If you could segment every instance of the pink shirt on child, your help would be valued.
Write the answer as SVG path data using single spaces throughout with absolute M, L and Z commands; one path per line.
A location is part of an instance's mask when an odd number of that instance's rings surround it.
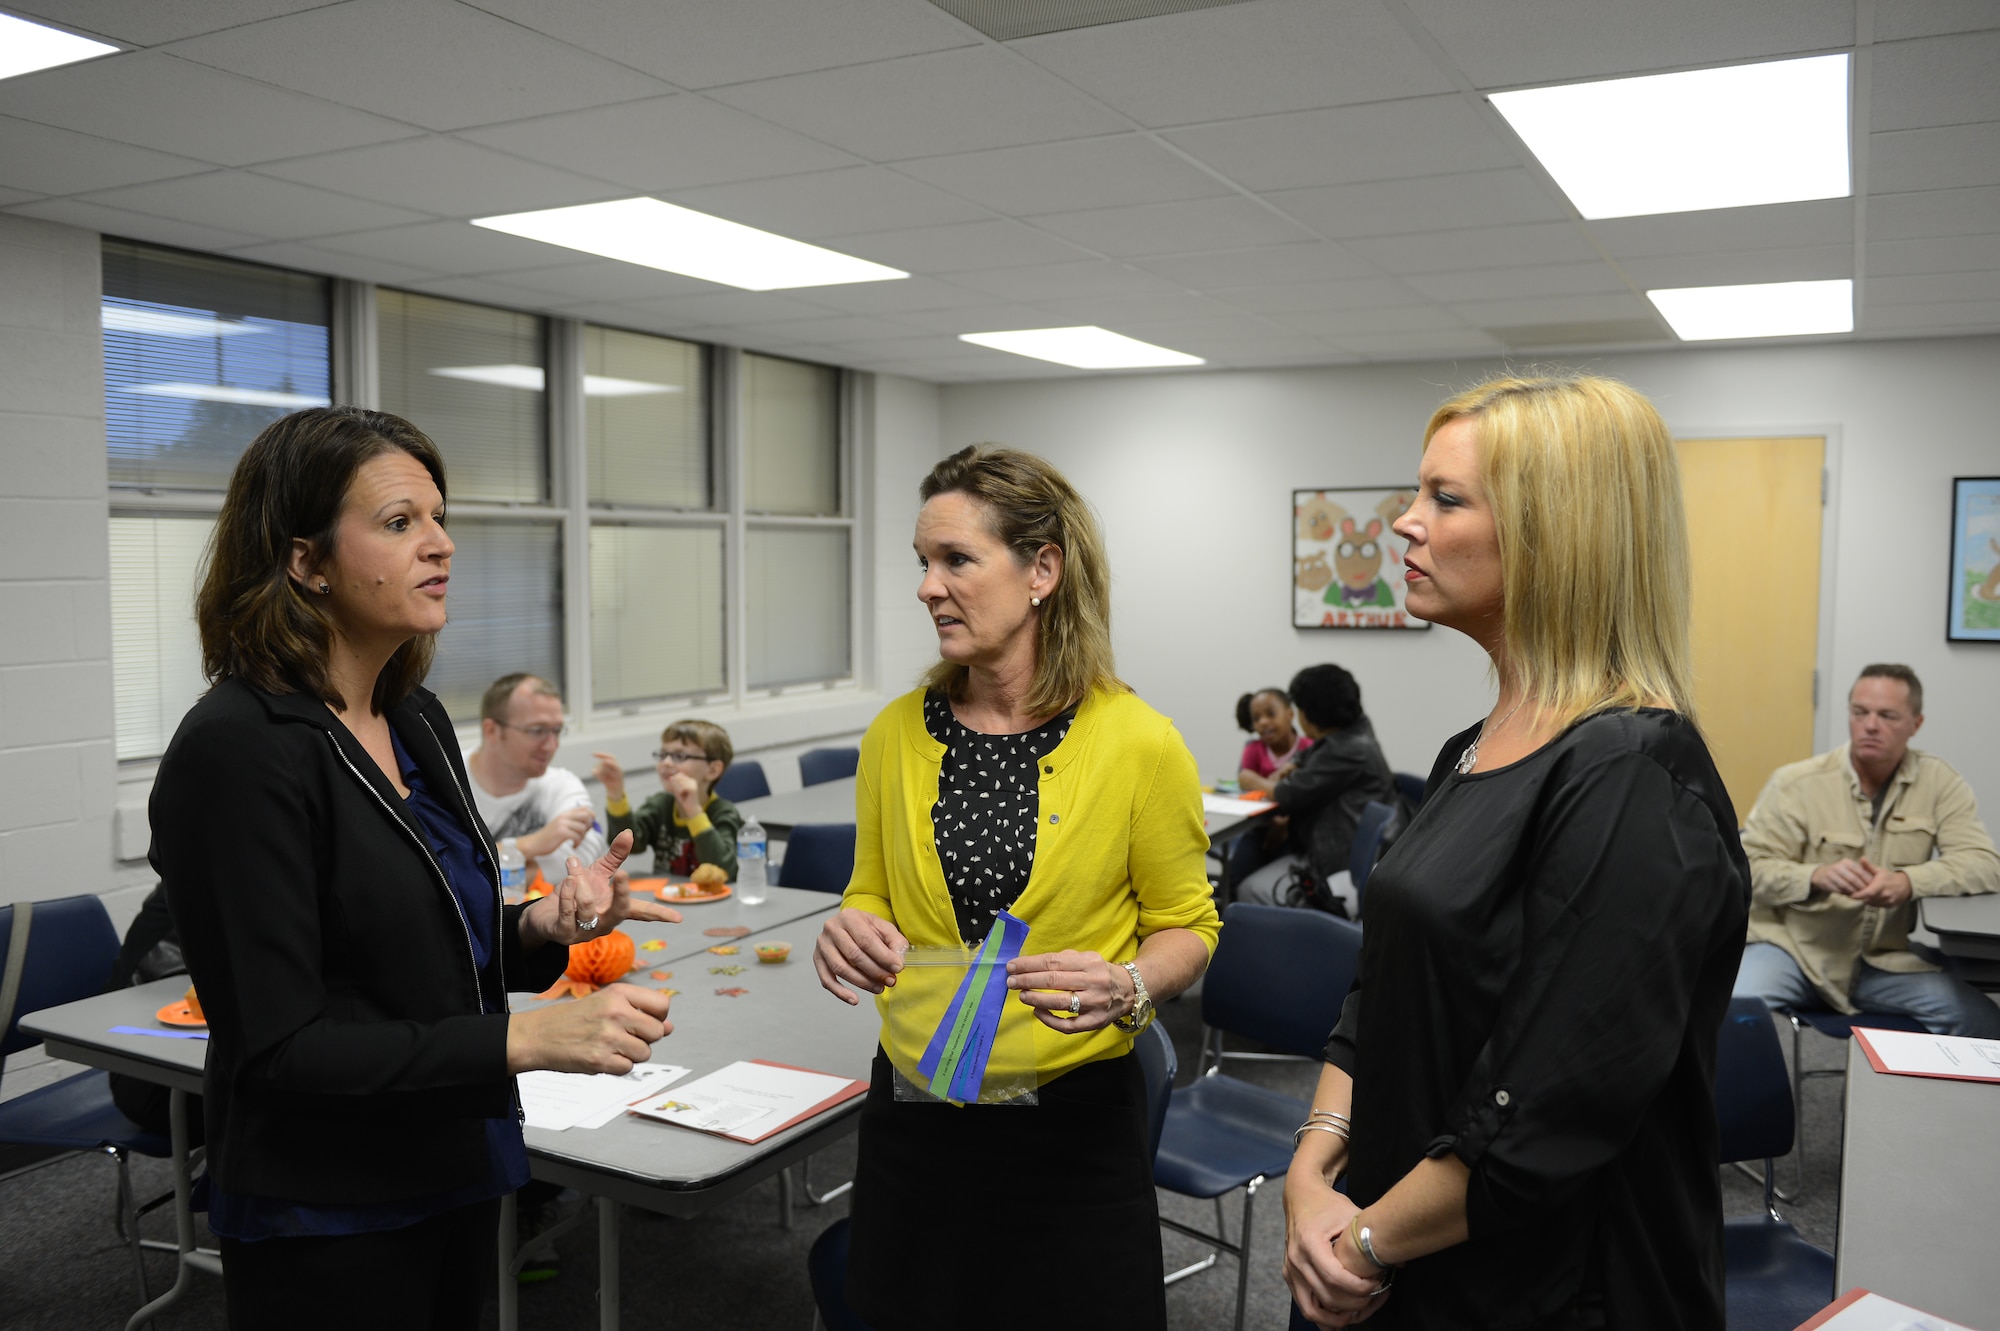
M 1312 740 L 1300 735 L 1295 741 L 1292 748 L 1281 758 L 1276 757 L 1261 739 L 1252 739 L 1244 748 L 1239 767 L 1268 778 L 1274 774 L 1280 766 L 1295 763 L 1312 744 Z

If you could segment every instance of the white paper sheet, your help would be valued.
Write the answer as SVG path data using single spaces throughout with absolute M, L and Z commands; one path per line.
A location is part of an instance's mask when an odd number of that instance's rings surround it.
M 1923 1312 L 1873 1293 L 1861 1293 L 1860 1297 L 1816 1327 L 1814 1331 L 1971 1331 L 1964 1326 Z
M 1250 817 L 1272 811 L 1276 807 L 1270 800 L 1244 800 L 1204 792 L 1202 799 L 1204 814 L 1212 816 L 1219 815 L 1239 818 Z
M 564 1073 L 544 1070 L 520 1074 L 517 1081 L 527 1126 L 551 1130 L 603 1126 L 632 1103 L 662 1090 L 688 1073 L 686 1066 L 639 1064 L 625 1075 Z
M 1857 1028 L 1856 1033 L 1877 1056 L 1882 1071 L 1898 1074 L 2000 1082 L 2000 1040 L 1865 1028 Z
M 751 1140 L 803 1114 L 851 1085 L 850 1079 L 741 1060 L 686 1084 L 668 1096 L 652 1097 L 632 1107 L 636 1114 L 677 1125 Z

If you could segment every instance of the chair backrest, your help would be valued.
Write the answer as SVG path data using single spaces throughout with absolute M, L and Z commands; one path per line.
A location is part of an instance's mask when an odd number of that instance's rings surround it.
M 857 775 L 859 748 L 847 747 L 809 750 L 799 755 L 798 762 L 803 786 L 811 786 Z
M 1259 1041 L 1275 1052 L 1312 1057 L 1320 1055 L 1354 980 L 1362 935 L 1356 924 L 1315 910 L 1239 903 L 1229 905 L 1213 959 L 1202 981 L 1202 1018 L 1208 1027 Z
M 779 874 L 779 885 L 836 894 L 843 893 L 853 875 L 855 852 L 856 825 L 852 823 L 800 824 L 791 828 Z
M 747 759 L 735 761 L 715 784 L 714 793 L 734 803 L 766 796 L 772 793 L 760 761 Z
M 106 988 L 119 948 L 119 939 L 101 899 L 88 894 L 35 903 L 28 931 L 27 952 L 13 1013 L 0 1037 L 0 1058 L 41 1043 L 38 1038 L 19 1031 L 19 1019 L 24 1015 L 99 994 Z M 17 909 L 11 905 L 0 908 L 0 967 L 14 943 Z
M 1424 801 L 1426 790 L 1426 782 L 1423 777 L 1408 773 L 1397 772 L 1393 774 L 1393 781 L 1398 792 L 1412 811 L 1418 809 Z
M 1792 1088 L 1770 1012 L 1761 1000 L 1754 997 L 1732 998 L 1718 1036 L 1715 1085 L 1716 1108 L 1720 1133 L 1720 1162 L 1773 1159 L 1787 1154 L 1793 1146 L 1795 1122 Z
M 1147 1097 L 1149 1144 L 1149 1159 L 1157 1153 L 1173 1086 L 1178 1074 L 1178 1060 L 1172 1041 L 1162 1022 L 1154 1020 L 1134 1040 L 1134 1052 L 1139 1059 Z
M 1357 913 L 1367 881 L 1379 856 L 1388 825 L 1397 812 L 1393 805 L 1368 800 L 1358 821 L 1350 852 L 1350 876 L 1356 899 Z

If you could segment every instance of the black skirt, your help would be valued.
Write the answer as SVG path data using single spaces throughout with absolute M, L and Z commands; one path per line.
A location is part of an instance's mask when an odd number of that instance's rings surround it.
M 1102 1322 L 1129 1331 L 1165 1331 L 1162 1242 L 1148 1147 L 1145 1087 L 1137 1058 L 1130 1055 L 1085 1065 L 1040 1087 L 1037 1106 L 949 1105 L 895 1100 L 891 1064 L 879 1049 L 860 1123 L 847 1285 L 848 1305 L 876 1331 L 938 1327 L 1019 1329 L 1025 1311 L 1054 1297 L 1068 1325 Z

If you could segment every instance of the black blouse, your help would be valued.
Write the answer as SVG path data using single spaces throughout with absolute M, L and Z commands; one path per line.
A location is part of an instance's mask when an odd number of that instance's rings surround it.
M 1467 1242 L 1410 1263 L 1372 1327 L 1567 1328 L 1597 1321 L 1622 1329 L 1724 1327 L 1721 1197 L 1713 1090 L 1716 1041 L 1745 938 L 1749 877 L 1729 799 L 1697 729 L 1674 712 L 1651 710 L 1588 717 L 1538 752 L 1506 767 L 1462 777 L 1451 769 L 1477 728 L 1449 739 L 1432 770 L 1424 806 L 1369 879 L 1359 973 L 1325 1057 L 1355 1078 L 1349 1192 L 1363 1206 L 1379 1199 L 1425 1157 L 1455 1153 L 1469 1168 Z
M 933 814 L 937 848 L 962 940 L 976 948 L 992 928 L 994 914 L 1010 908 L 1028 883 L 1036 845 L 1039 792 L 1038 760 L 1061 742 L 1076 714 L 1072 707 L 1029 732 L 993 736 L 973 731 L 957 719 L 943 693 L 933 690 L 926 694 L 924 715 L 928 733 L 946 747 Z

